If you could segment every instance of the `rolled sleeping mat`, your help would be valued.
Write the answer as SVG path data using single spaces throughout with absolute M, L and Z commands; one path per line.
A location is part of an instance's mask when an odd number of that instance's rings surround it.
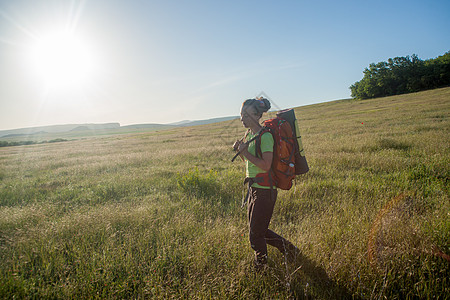
M 276 116 L 285 120 L 290 124 L 296 138 L 294 143 L 296 148 L 295 154 L 295 174 L 298 175 L 307 173 L 309 171 L 309 167 L 306 160 L 305 153 L 302 143 L 301 137 L 297 120 L 293 109 L 287 109 L 278 112 Z

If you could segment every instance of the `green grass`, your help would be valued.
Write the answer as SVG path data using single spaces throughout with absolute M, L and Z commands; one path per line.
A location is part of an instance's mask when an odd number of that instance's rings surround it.
M 243 189 L 244 168 L 241 162 L 231 163 L 233 142 L 245 132 L 238 120 L 203 126 L 95 137 L 56 143 L 0 148 L 0 298 L 220 298 L 251 299 L 298 298 L 338 299 L 345 298 L 379 299 L 430 298 L 446 299 L 450 293 L 450 264 L 441 254 L 450 254 L 449 141 L 450 87 L 419 93 L 361 101 L 343 100 L 295 108 L 311 172 L 297 178 L 293 189 L 280 192 L 270 227 L 298 245 L 303 255 L 294 263 L 285 263 L 283 256 L 269 247 L 269 270 L 263 274 L 254 274 L 252 267 L 252 251 L 249 245 L 245 210 L 240 208 Z

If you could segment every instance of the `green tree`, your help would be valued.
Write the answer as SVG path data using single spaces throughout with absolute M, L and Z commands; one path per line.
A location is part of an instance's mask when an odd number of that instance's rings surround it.
M 350 86 L 351 94 L 352 98 L 364 99 L 394 95 L 415 92 L 423 90 L 436 88 L 450 85 L 450 51 L 445 54 L 435 59 L 431 59 L 423 61 L 415 53 L 412 56 L 389 58 L 387 62 L 371 63 L 363 72 L 364 75 L 362 79 Z

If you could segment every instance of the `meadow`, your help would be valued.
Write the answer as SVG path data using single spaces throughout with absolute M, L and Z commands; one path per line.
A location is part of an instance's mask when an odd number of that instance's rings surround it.
M 242 208 L 244 167 L 241 161 L 231 162 L 233 142 L 245 132 L 239 120 L 183 128 L 92 137 L 61 142 L 0 148 L 0 299 L 22 298 L 67 299 L 90 298 L 126 299 L 287 299 L 393 299 L 426 298 L 447 299 L 450 294 L 450 218 L 449 177 L 450 149 L 449 141 L 450 87 L 423 92 L 361 101 L 341 100 L 295 108 L 310 170 L 307 174 L 298 176 L 292 189 L 280 192 L 271 223 L 272 228 L 293 242 L 302 252 L 295 262 L 288 262 L 275 249 L 269 248 L 269 270 L 255 274 L 252 263 L 253 254 L 249 244 L 246 210 Z

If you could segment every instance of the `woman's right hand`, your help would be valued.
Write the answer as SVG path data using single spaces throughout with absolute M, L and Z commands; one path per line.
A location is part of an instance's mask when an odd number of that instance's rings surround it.
M 234 151 L 238 151 L 239 147 L 242 142 L 241 140 L 236 140 L 236 141 L 233 146 Z

